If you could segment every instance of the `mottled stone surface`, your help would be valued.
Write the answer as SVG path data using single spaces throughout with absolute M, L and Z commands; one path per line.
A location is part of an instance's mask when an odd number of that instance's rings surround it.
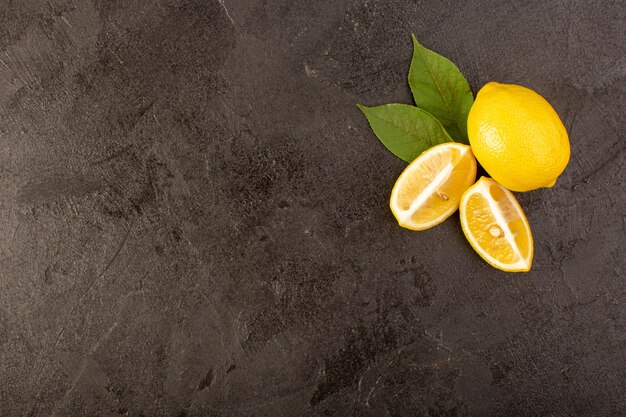
M 624 188 L 626 73 L 626 8 L 623 1 L 259 0 L 2 0 L 0 10 L 0 416 L 626 416 L 624 254 L 626 250 Z M 406 80 L 413 32 L 425 45 L 454 60 L 476 90 L 489 80 L 524 84 L 551 100 L 571 134 L 572 160 L 555 188 L 518 195 L 533 228 L 536 245 L 533 271 L 523 275 L 501 273 L 485 264 L 467 245 L 456 217 L 419 234 L 398 228 L 387 206 L 390 187 L 405 165 L 381 146 L 354 104 L 411 103 Z

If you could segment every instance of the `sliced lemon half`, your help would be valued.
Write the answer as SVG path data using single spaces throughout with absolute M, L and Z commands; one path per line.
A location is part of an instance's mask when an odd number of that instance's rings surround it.
M 473 184 L 476 178 L 477 163 L 469 146 L 457 143 L 444 143 L 431 148 L 414 160 L 400 175 L 393 188 L 390 200 L 390 207 L 400 226 L 413 230 L 425 230 L 441 223 L 458 209 L 460 200 L 464 191 Z
M 483 259 L 491 265 L 500 270 L 511 272 L 525 272 L 531 269 L 533 254 L 533 240 L 530 227 L 526 217 L 521 207 L 512 193 L 491 178 L 482 177 L 462 195 L 460 206 L 460 218 L 463 231 L 470 244 Z

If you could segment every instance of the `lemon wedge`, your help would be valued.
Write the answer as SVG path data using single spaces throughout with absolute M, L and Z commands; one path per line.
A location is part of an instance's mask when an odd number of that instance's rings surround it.
M 470 147 L 462 144 L 450 142 L 432 147 L 417 158 L 401 173 L 392 190 L 390 201 L 390 207 L 400 226 L 413 230 L 424 230 L 437 225 L 442 222 L 457 210 L 464 191 L 473 184 L 476 178 L 477 164 Z
M 526 217 L 521 207 L 512 193 L 491 178 L 481 177 L 479 181 L 463 193 L 460 204 L 460 218 L 463 231 L 470 244 L 483 259 L 495 268 L 509 272 L 525 272 L 531 269 L 533 254 L 533 240 L 530 227 Z

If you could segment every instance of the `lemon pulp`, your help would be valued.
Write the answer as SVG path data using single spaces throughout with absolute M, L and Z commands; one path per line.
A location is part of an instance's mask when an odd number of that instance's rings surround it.
M 465 235 L 471 245 L 483 259 L 496 268 L 510 272 L 519 272 L 531 270 L 533 254 L 533 242 L 531 230 L 524 212 L 512 193 L 492 179 L 483 177 L 478 182 L 467 190 L 462 197 L 460 204 L 460 212 L 461 224 Z
M 429 149 L 412 162 L 403 172 L 398 179 L 392 191 L 390 201 L 390 207 L 400 226 L 414 230 L 425 230 L 442 222 L 458 209 L 460 200 L 463 193 L 476 179 L 476 161 L 469 146 L 457 143 L 444 143 Z

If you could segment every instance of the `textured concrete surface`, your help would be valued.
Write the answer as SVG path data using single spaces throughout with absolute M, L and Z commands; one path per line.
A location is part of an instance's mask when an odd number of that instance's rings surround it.
M 624 191 L 626 72 L 626 14 L 624 1 L 582 1 L 260 0 L 2 0 L 0 12 L 0 416 L 626 416 L 624 253 L 626 249 Z M 421 234 L 399 229 L 386 206 L 390 188 L 405 164 L 380 146 L 354 104 L 411 103 L 406 81 L 413 32 L 427 46 L 453 59 L 467 76 L 474 91 L 490 80 L 523 84 L 538 91 L 552 102 L 570 131 L 573 157 L 555 188 L 518 195 L 533 228 L 536 245 L 534 269 L 526 275 L 504 274 L 486 265 L 467 245 L 456 218 Z

